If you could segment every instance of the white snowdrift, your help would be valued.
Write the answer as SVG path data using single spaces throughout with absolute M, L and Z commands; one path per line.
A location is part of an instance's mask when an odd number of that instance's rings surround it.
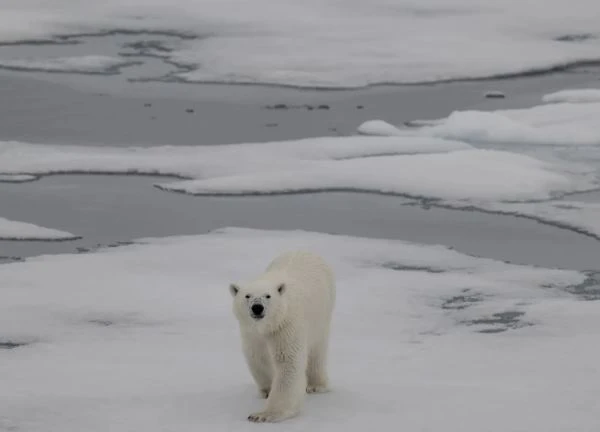
M 589 188 L 591 179 L 584 173 L 570 173 L 555 165 L 526 156 L 507 152 L 473 149 L 463 143 L 425 137 L 348 137 L 344 138 L 321 138 L 279 142 L 217 146 L 133 148 L 82 147 L 38 145 L 10 142 L 0 143 L 0 173 L 40 174 L 73 172 L 88 173 L 128 173 L 174 175 L 193 179 L 159 185 L 162 189 L 197 194 L 239 194 L 296 192 L 338 189 L 409 195 L 443 199 L 522 200 L 550 197 L 554 194 Z
M 73 234 L 66 232 L 48 228 L 41 227 L 33 224 L 10 220 L 0 217 L 0 240 L 44 240 L 48 241 L 53 240 L 70 240 L 79 238 Z
M 367 428 L 390 429 L 401 425 L 408 430 L 440 430 L 459 424 L 461 432 L 503 432 L 520 428 L 538 431 L 593 430 L 597 423 L 597 332 L 600 303 L 582 301 L 564 291 L 586 279 L 576 272 L 528 268 L 468 257 L 441 247 L 299 232 L 270 232 L 239 229 L 226 229 L 202 236 L 144 240 L 145 244 L 81 255 L 48 256 L 1 266 L 0 343 L 29 345 L 0 351 L 0 424 L 4 429 L 34 432 L 126 431 L 201 430 L 256 430 L 245 415 L 262 407 L 243 359 L 227 284 L 261 271 L 277 252 L 300 247 L 321 253 L 333 266 L 339 282 L 330 356 L 332 393 L 308 396 L 304 413 L 285 424 L 285 431 L 325 430 L 353 432 Z

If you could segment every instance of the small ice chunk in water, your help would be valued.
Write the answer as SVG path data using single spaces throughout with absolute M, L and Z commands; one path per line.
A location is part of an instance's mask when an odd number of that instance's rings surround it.
M 485 93 L 485 98 L 494 99 L 502 99 L 506 97 L 504 93 L 500 91 L 489 91 Z
M 38 176 L 23 174 L 0 174 L 0 183 L 23 183 L 37 180 Z
M 48 241 L 71 240 L 79 238 L 78 236 L 67 232 L 43 227 L 29 223 L 10 220 L 0 217 L 0 240 L 44 240 Z
M 393 136 L 402 135 L 403 133 L 400 129 L 382 120 L 371 120 L 361 124 L 357 129 L 358 133 L 366 135 L 377 136 Z

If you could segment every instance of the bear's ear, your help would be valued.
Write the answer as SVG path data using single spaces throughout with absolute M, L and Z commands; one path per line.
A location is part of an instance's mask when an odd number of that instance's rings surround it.
M 229 288 L 231 295 L 235 297 L 239 291 L 239 287 L 235 284 L 233 284 L 233 283 L 229 285 Z
M 283 283 L 278 286 L 277 290 L 279 294 L 283 294 L 284 290 L 285 292 L 286 287 L 284 283 Z

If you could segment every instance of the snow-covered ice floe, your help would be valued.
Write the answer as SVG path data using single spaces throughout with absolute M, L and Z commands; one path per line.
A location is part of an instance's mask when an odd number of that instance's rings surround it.
M 392 136 L 428 136 L 456 140 L 478 144 L 514 144 L 568 146 L 600 146 L 600 90 L 587 89 L 563 91 L 547 95 L 543 98 L 545 102 L 553 102 L 522 109 L 510 109 L 490 111 L 454 111 L 447 118 L 420 121 L 414 122 L 420 129 L 396 127 L 380 120 L 368 121 L 359 126 L 358 131 L 365 135 Z
M 400 136 L 405 135 L 402 130 L 382 120 L 370 120 L 363 123 L 359 126 L 357 130 L 359 134 L 370 136 Z
M 39 176 L 20 174 L 22 175 L 16 174 L 5 174 L 7 175 L 0 174 L 0 183 L 23 183 L 37 180 Z
M 334 266 L 339 292 L 334 315 L 330 361 L 332 393 L 309 396 L 301 416 L 286 422 L 285 431 L 362 431 L 366 429 L 446 430 L 449 425 L 460 425 L 461 432 L 503 432 L 510 430 L 562 432 L 566 430 L 591 431 L 597 426 L 599 371 L 597 367 L 597 329 L 600 318 L 600 303 L 583 301 L 577 290 L 590 282 L 590 275 L 569 271 L 526 267 L 466 256 L 441 246 L 425 246 L 397 241 L 358 238 L 303 232 L 284 232 L 226 228 L 204 235 L 142 240 L 140 244 L 86 254 L 46 256 L 0 266 L 1 293 L 0 314 L 0 429 L 40 432 L 204 430 L 244 432 L 257 429 L 245 417 L 262 406 L 242 356 L 236 320 L 232 314 L 228 283 L 258 273 L 280 251 L 298 247 L 320 253 Z
M 544 95 L 543 101 L 547 103 L 586 103 L 591 102 L 600 103 L 600 89 L 573 89 L 571 90 L 564 90 Z
M 358 127 L 359 134 L 366 135 L 405 137 L 433 137 L 463 141 L 476 146 L 516 152 L 558 163 L 568 172 L 588 173 L 597 178 L 600 167 L 600 89 L 575 89 L 559 91 L 542 97 L 544 103 L 531 108 L 488 111 L 456 111 L 446 118 L 410 122 L 410 127 L 396 127 L 380 120 L 367 121 Z M 600 238 L 600 212 L 598 204 L 561 200 L 546 202 L 528 203 L 472 202 L 467 205 L 471 208 L 526 217 Z M 464 203 L 447 203 L 451 207 L 466 208 Z
M 600 14 L 600 3 L 593 0 L 554 1 L 534 0 L 523 2 L 512 0 L 496 0 L 491 4 L 477 0 L 411 0 L 402 2 L 386 0 L 357 1 L 353 0 L 258 0 L 250 2 L 239 0 L 106 0 L 92 4 L 75 0 L 49 0 L 43 1 L 3 0 L 0 21 L 0 41 L 44 40 L 53 36 L 100 32 L 107 33 L 113 30 L 180 33 L 186 36 L 168 57 L 186 66 L 175 78 L 191 81 L 208 81 L 246 83 L 265 83 L 311 87 L 357 87 L 381 83 L 410 83 L 496 76 L 563 68 L 571 64 L 598 61 L 599 36 L 597 18 Z
M 121 67 L 127 66 L 133 64 L 134 62 L 115 57 L 96 55 L 87 55 L 89 56 L 71 57 L 63 57 L 36 59 L 37 58 L 21 59 L 2 59 L 0 56 L 0 69 L 5 69 L 21 71 L 70 72 L 68 73 L 104 74 L 113 73 Z
M 58 230 L 42 227 L 29 223 L 11 220 L 0 217 L 0 240 L 31 240 L 54 241 L 73 240 L 79 238 L 73 234 Z
M 0 173 L 42 174 L 55 173 L 125 173 L 174 175 L 190 179 L 157 185 L 162 189 L 200 195 L 269 194 L 342 190 L 394 194 L 437 199 L 472 200 L 520 200 L 543 199 L 562 193 L 589 189 L 594 179 L 589 173 L 570 171 L 557 164 L 541 161 L 529 156 L 501 151 L 476 149 L 462 142 L 426 137 L 355 137 L 315 138 L 291 141 L 215 146 L 132 148 L 86 147 L 39 145 L 0 141 Z
M 585 178 L 570 177 L 560 172 L 559 168 L 527 156 L 506 152 L 473 149 L 437 154 L 356 159 L 315 165 L 306 169 L 291 171 L 280 171 L 185 181 L 160 186 L 166 190 L 198 194 L 234 195 L 329 191 L 360 191 L 397 194 L 418 197 L 441 199 L 527 200 L 549 198 L 552 194 L 589 186 Z

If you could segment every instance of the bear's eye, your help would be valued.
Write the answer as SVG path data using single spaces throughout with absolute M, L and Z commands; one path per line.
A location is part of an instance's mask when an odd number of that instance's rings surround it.
M 249 299 L 251 297 L 248 293 L 245 297 L 247 299 Z
M 267 294 L 266 297 L 268 299 L 272 298 L 271 297 L 271 295 Z

